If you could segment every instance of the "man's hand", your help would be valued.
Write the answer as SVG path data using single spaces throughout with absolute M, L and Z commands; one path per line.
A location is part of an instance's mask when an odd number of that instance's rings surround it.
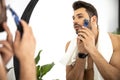
M 21 22 L 23 29 L 23 34 L 21 39 L 20 33 L 18 30 L 16 33 L 15 40 L 13 44 L 14 46 L 14 52 L 17 58 L 19 59 L 20 63 L 20 79 L 23 80 L 36 80 L 36 68 L 34 58 L 35 48 L 36 44 L 35 39 L 33 35 L 33 33 L 31 27 L 29 26 L 28 25 L 25 21 L 21 21 Z
M 0 48 L 0 54 L 2 57 L 4 65 L 5 64 L 7 64 L 7 63 L 11 58 L 13 54 L 13 47 L 12 49 L 13 45 L 12 34 L 11 33 L 9 29 L 10 28 L 8 28 L 6 23 L 3 23 L 3 27 L 7 34 L 7 39 L 5 40 L 1 40 L 0 43 L 2 46 Z
M 31 27 L 29 26 L 28 25 L 26 22 L 21 20 L 21 23 L 23 27 L 23 35 L 21 39 L 20 33 L 18 30 L 16 33 L 14 44 L 14 52 L 16 56 L 17 57 L 21 60 L 26 59 L 28 57 L 29 60 L 31 58 L 29 57 L 34 58 L 35 46 L 36 46 L 35 39 L 33 35 L 33 33 Z
M 92 49 L 93 50 L 95 47 L 95 36 L 90 29 L 89 29 L 85 27 L 81 27 L 83 28 L 79 30 L 78 33 L 77 42 L 79 51 L 85 53 L 90 53 Z

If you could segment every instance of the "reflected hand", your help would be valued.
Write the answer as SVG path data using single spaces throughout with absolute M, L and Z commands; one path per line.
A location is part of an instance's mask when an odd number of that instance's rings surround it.
M 9 29 L 10 28 L 8 28 L 6 23 L 3 23 L 3 27 L 7 34 L 7 39 L 5 40 L 1 40 L 0 43 L 2 46 L 0 48 L 0 53 L 2 57 L 3 61 L 4 64 L 8 64 L 7 63 L 11 58 L 13 54 L 13 44 L 12 35 Z

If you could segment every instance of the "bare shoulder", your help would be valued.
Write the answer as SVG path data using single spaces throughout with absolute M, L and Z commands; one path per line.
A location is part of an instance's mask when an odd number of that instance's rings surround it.
M 120 48 L 120 35 L 116 34 L 109 33 L 112 43 L 114 49 Z
M 69 40 L 66 44 L 65 48 L 65 52 L 66 52 L 69 46 L 70 42 Z
M 111 58 L 110 63 L 111 64 L 116 67 L 116 68 L 120 70 L 120 63 L 119 65 L 120 57 L 120 35 L 116 34 L 109 33 L 112 43 L 113 47 L 113 54 Z

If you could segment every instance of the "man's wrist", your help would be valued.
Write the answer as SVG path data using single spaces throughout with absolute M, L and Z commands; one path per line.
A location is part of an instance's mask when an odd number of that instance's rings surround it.
M 81 53 L 79 51 L 78 56 L 78 57 L 83 59 L 87 57 L 88 55 L 89 54 Z

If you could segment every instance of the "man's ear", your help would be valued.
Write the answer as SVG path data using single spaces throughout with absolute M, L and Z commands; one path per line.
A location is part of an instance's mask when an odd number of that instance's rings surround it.
M 3 22 L 6 22 L 7 21 L 6 10 L 5 4 L 5 0 L 1 0 L 0 3 L 0 32 L 3 32 L 4 30 L 3 26 Z
M 92 16 L 91 18 L 91 22 L 94 23 L 96 22 L 97 24 L 97 17 L 96 16 Z

